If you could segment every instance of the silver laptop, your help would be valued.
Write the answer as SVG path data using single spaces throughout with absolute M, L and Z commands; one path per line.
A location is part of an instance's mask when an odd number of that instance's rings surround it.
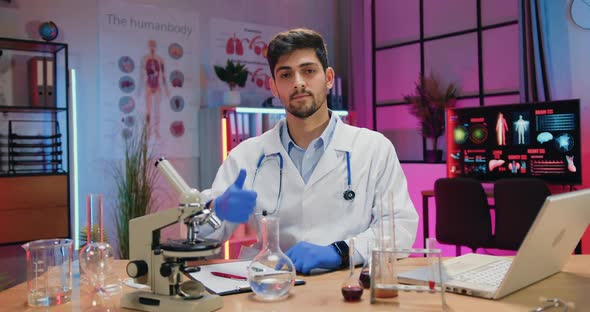
M 569 258 L 590 222 L 590 188 L 556 195 L 552 195 L 547 198 L 528 232 L 515 257 L 511 259 L 503 257 L 478 254 L 468 254 L 443 261 L 443 272 L 442 276 L 446 291 L 485 298 L 498 299 L 556 273 L 560 271 Z M 427 267 L 401 273 L 398 276 L 401 283 L 411 283 L 428 281 Z

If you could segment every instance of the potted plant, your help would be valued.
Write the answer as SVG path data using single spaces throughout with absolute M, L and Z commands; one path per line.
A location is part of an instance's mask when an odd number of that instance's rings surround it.
M 456 101 L 457 87 L 452 83 L 445 87 L 443 87 L 437 77 L 431 73 L 430 77 L 420 75 L 420 80 L 415 83 L 415 93 L 412 95 L 405 95 L 404 99 L 410 103 L 410 113 L 417 117 L 419 120 L 421 135 L 432 142 L 431 149 L 427 148 L 424 156 L 425 162 L 436 162 L 442 160 L 442 151 L 438 149 L 438 138 L 445 133 L 445 108 L 454 107 Z
M 244 87 L 248 76 L 248 72 L 245 65 L 238 62 L 236 64 L 231 60 L 229 58 L 225 66 L 225 67 L 215 65 L 214 67 L 217 77 L 222 81 L 227 83 L 229 87 L 229 91 L 224 92 L 223 104 L 228 105 L 239 105 L 241 100 L 240 94 L 236 87 Z
M 148 136 L 149 129 L 145 123 L 139 130 L 139 131 L 125 141 L 125 150 L 124 161 L 122 165 L 117 163 L 114 167 L 114 177 L 117 189 L 117 194 L 115 202 L 117 209 L 115 213 L 115 220 L 117 227 L 117 234 L 119 246 L 119 255 L 121 259 L 128 259 L 129 255 L 129 220 L 146 215 L 153 211 L 154 201 L 152 196 L 155 186 L 157 174 L 157 169 L 154 165 L 154 159 L 151 154 Z

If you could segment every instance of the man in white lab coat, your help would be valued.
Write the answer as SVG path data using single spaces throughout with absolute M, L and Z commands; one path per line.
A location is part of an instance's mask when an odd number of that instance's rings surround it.
M 416 236 L 418 216 L 408 194 L 406 179 L 391 141 L 378 132 L 345 124 L 327 108 L 327 93 L 334 83 L 334 70 L 328 66 L 327 50 L 321 35 L 309 29 L 296 29 L 277 34 L 268 45 L 268 60 L 272 74 L 270 84 L 274 96 L 280 99 L 286 109 L 286 119 L 281 120 L 274 128 L 259 136 L 246 140 L 233 149 L 217 173 L 210 194 L 223 194 L 210 201 L 217 215 L 224 221 L 222 227 L 208 236 L 226 241 L 240 223 L 248 222 L 255 227 L 254 213 L 266 212 L 280 217 L 280 247 L 293 261 L 298 272 L 306 274 L 317 268 L 336 269 L 347 266 L 349 260 L 360 264 L 367 256 L 367 245 L 377 234 L 369 227 L 382 219 L 386 224 L 393 219 L 388 215 L 379 215 L 376 207 L 377 195 L 392 192 L 397 247 L 411 248 Z M 348 246 L 345 241 L 352 237 L 357 237 L 355 259 L 348 259 Z

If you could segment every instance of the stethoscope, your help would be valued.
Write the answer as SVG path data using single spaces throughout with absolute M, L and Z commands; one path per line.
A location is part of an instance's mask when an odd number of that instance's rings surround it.
M 352 201 L 355 197 L 355 193 L 352 189 L 351 184 L 351 174 L 350 157 L 350 153 L 347 151 L 345 151 L 346 158 L 347 164 L 347 188 L 343 194 L 344 199 L 348 201 Z
M 277 200 L 275 210 L 269 214 L 274 214 L 278 211 L 282 197 L 282 187 L 283 173 L 284 163 L 283 158 L 280 152 L 270 154 L 263 154 L 258 160 L 253 179 L 251 189 L 254 189 L 255 182 L 259 171 L 264 163 L 266 161 L 273 157 L 277 157 L 279 165 L 279 186 Z M 348 201 L 352 201 L 356 197 L 355 193 L 352 189 L 351 169 L 350 162 L 350 152 L 346 151 L 345 152 L 347 168 L 347 189 L 343 193 L 343 198 Z M 257 212 L 256 214 L 261 214 L 262 216 L 263 212 Z

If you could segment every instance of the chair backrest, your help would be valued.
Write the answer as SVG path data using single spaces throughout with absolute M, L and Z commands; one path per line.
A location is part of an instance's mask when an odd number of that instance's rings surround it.
M 491 219 L 486 194 L 480 181 L 472 178 L 442 178 L 435 181 L 434 191 L 436 206 L 436 238 L 440 243 L 468 246 L 474 250 L 479 247 L 484 247 L 492 240 Z
M 512 178 L 497 180 L 494 184 L 495 218 L 496 217 L 494 247 L 499 249 L 518 250 L 524 238 L 536 217 L 546 198 L 550 195 L 550 191 L 544 181 L 536 178 Z

